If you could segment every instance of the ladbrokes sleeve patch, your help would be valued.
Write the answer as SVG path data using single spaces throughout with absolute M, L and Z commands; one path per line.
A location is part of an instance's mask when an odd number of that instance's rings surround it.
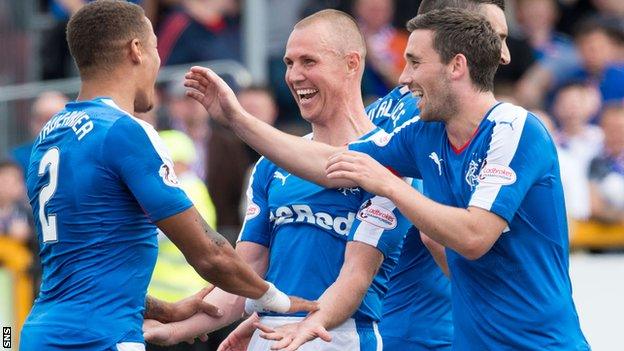
M 394 229 L 397 225 L 397 219 L 393 212 L 387 209 L 377 205 L 373 204 L 369 201 L 358 211 L 357 218 L 362 221 L 376 226 L 385 229 Z
M 513 169 L 507 166 L 495 164 L 485 164 L 479 174 L 479 182 L 491 184 L 506 185 L 512 184 L 516 182 L 516 174 Z

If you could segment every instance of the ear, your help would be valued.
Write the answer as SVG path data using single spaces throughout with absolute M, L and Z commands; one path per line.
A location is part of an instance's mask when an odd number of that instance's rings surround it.
M 138 38 L 133 38 L 129 44 L 130 48 L 130 58 L 134 64 L 141 64 L 142 62 L 142 52 L 141 43 Z
M 455 55 L 451 60 L 448 65 L 451 80 L 459 80 L 469 75 L 469 69 L 467 59 L 463 54 L 460 53 Z
M 347 67 L 348 73 L 354 73 L 358 72 L 362 64 L 362 62 L 360 54 L 354 51 L 347 53 L 346 58 Z

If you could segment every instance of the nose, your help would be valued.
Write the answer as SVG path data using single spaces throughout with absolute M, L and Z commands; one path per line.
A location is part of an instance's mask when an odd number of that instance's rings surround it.
M 305 78 L 302 73 L 302 71 L 299 66 L 295 63 L 292 63 L 286 70 L 285 77 L 286 81 L 291 83 L 300 82 L 304 80 Z
M 511 60 L 511 57 L 509 49 L 505 41 L 502 43 L 501 52 L 501 57 L 500 64 L 502 65 L 506 65 L 510 64 Z
M 399 84 L 402 85 L 409 85 L 411 82 L 412 81 L 411 76 L 409 71 L 410 71 L 408 64 L 406 64 L 399 78 Z

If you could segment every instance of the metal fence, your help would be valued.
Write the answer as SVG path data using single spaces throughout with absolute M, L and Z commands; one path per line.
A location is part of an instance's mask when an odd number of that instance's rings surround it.
M 58 91 L 74 97 L 78 92 L 80 85 L 80 78 L 69 78 L 67 79 L 43 81 L 0 87 L 0 158 L 4 158 L 11 147 L 25 141 L 29 138 L 28 123 L 31 102 L 44 91 Z M 170 66 L 162 68 L 157 79 L 157 84 L 162 84 L 179 81 L 190 66 L 197 65 L 209 67 L 218 74 L 227 78 L 240 87 L 246 87 L 252 84 L 252 77 L 248 70 L 241 64 L 235 61 L 227 60 L 200 62 L 175 66 Z

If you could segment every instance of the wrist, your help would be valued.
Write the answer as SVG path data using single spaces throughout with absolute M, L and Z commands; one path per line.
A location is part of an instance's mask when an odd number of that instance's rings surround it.
M 271 283 L 267 282 L 269 287 L 265 293 L 258 299 L 247 299 L 245 305 L 245 312 L 249 314 L 253 311 L 271 311 L 281 313 L 285 313 L 289 311 L 291 306 L 290 299 L 289 297 L 278 289 Z

